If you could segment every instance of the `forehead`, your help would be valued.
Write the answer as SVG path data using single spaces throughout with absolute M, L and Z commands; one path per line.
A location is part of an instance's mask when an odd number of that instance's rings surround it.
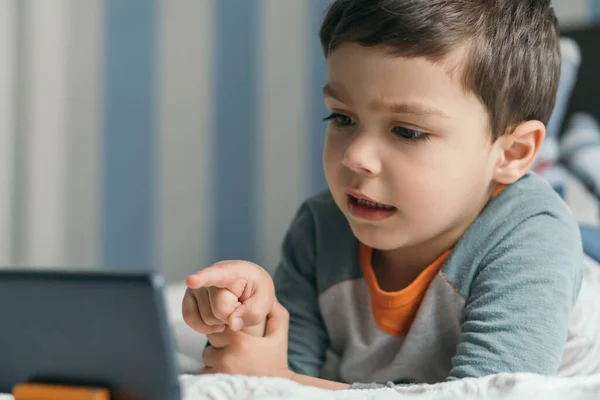
M 376 102 L 395 103 L 404 101 L 421 103 L 440 110 L 446 115 L 480 114 L 487 119 L 487 114 L 484 106 L 473 94 L 465 90 L 461 81 L 460 61 L 463 57 L 463 49 L 458 49 L 451 53 L 440 62 L 434 63 L 423 57 L 414 57 L 408 58 L 399 56 L 382 47 L 367 47 L 351 43 L 347 43 L 340 46 L 328 56 L 327 65 L 328 85 L 338 92 L 345 102 L 351 102 L 358 106 Z

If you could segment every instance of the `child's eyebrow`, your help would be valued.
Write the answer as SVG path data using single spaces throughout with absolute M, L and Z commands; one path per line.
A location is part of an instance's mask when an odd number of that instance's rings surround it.
M 420 116 L 435 116 L 445 118 L 449 118 L 447 114 L 432 106 L 416 102 L 387 102 L 379 99 L 372 102 L 371 106 L 373 109 L 386 110 L 396 114 L 410 114 Z M 343 91 L 341 92 L 328 83 L 324 86 L 323 91 L 324 96 L 343 102 Z
M 386 110 L 398 114 L 411 114 L 421 116 L 435 116 L 445 118 L 449 118 L 447 115 L 437 108 L 432 106 L 416 102 L 387 102 L 380 100 L 374 100 L 371 105 L 372 109 Z
M 341 93 L 337 90 L 329 83 L 327 83 L 323 88 L 323 93 L 325 97 L 329 97 L 339 101 L 342 101 L 342 93 Z

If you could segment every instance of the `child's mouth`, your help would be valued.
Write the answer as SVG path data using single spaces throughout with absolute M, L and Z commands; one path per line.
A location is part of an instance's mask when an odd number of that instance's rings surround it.
M 352 216 L 358 219 L 361 219 L 373 221 L 377 221 L 389 218 L 396 213 L 397 209 L 395 207 L 387 205 L 348 195 L 348 208 Z

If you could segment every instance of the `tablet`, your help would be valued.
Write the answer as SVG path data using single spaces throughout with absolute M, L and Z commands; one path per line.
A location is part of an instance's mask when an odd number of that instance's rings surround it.
M 0 270 L 0 393 L 10 393 L 15 384 L 30 382 L 52 383 L 72 385 L 101 386 L 110 389 L 114 400 L 181 400 L 174 344 L 165 309 L 162 277 L 152 273 L 91 272 L 58 270 Z

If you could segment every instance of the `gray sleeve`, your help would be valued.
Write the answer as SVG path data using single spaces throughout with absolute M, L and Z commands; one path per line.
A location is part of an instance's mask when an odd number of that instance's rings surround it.
M 557 374 L 567 337 L 570 315 L 581 284 L 583 269 L 583 258 L 580 235 L 575 222 L 563 217 L 547 214 L 538 214 L 521 223 L 498 244 L 484 259 L 472 282 L 464 310 L 461 335 L 448 380 L 482 376 L 504 372 L 525 372 L 549 375 Z
M 316 237 L 313 217 L 308 207 L 304 204 L 298 212 L 284 240 L 282 251 L 282 259 L 275 273 L 274 279 L 277 299 L 290 312 L 290 321 L 288 346 L 288 360 L 289 366 L 294 372 L 315 377 L 319 376 L 328 345 L 328 336 L 319 308 L 315 266 Z

